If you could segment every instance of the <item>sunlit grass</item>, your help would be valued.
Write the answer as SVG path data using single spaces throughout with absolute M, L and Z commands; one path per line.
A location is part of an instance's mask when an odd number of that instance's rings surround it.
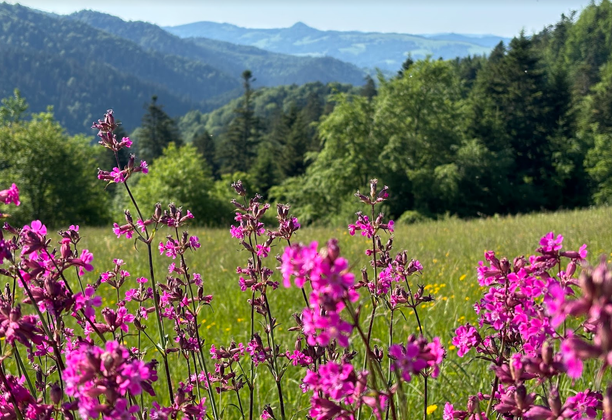
M 541 236 L 550 231 L 565 235 L 565 249 L 577 249 L 584 243 L 588 244 L 589 260 L 594 262 L 600 254 L 608 254 L 612 250 L 611 217 L 608 207 L 587 210 L 465 221 L 453 219 L 407 226 L 398 226 L 395 235 L 394 249 L 398 252 L 405 248 L 410 256 L 419 260 L 424 268 L 423 276 L 411 278 L 414 283 L 424 284 L 427 292 L 433 294 L 436 300 L 419 308 L 426 336 L 440 336 L 449 353 L 439 379 L 431 381 L 429 405 L 438 407 L 432 411 L 432 418 L 440 418 L 445 401 L 456 401 L 461 407 L 470 393 L 489 392 L 492 374 L 485 362 L 458 358 L 451 342 L 454 329 L 461 323 L 477 321 L 472 305 L 483 293 L 476 280 L 476 268 L 486 249 L 495 250 L 498 256 L 514 257 L 533 253 Z M 250 320 L 249 293 L 240 292 L 235 268 L 239 265 L 245 265 L 248 255 L 230 236 L 228 231 L 193 228 L 190 233 L 199 236 L 202 248 L 186 256 L 192 271 L 200 273 L 204 280 L 206 294 L 214 294 L 212 305 L 200 313 L 201 331 L 208 344 L 225 345 L 232 341 L 245 342 L 249 340 Z M 149 277 L 145 247 L 141 243 L 115 238 L 110 229 L 84 228 L 80 247 L 93 251 L 95 270 L 86 281 L 93 282 L 100 273 L 113 267 L 113 258 L 122 258 L 134 284 L 125 284 L 125 288 L 135 287 L 135 278 L 142 276 Z M 344 256 L 349 259 L 357 276 L 361 267 L 368 266 L 368 257 L 362 252 L 371 242 L 358 235 L 351 237 L 344 228 L 308 228 L 300 231 L 297 240 L 304 242 L 315 240 L 322 244 L 331 237 L 338 238 Z M 278 319 L 277 341 L 289 349 L 293 348 L 296 334 L 286 330 L 294 324 L 290 314 L 301 310 L 303 302 L 299 289 L 281 287 L 271 293 L 272 314 Z M 287 394 L 287 410 L 295 419 L 304 418 L 309 406 L 308 397 L 297 387 L 305 371 L 290 366 L 283 380 Z M 259 414 L 267 402 L 277 408 L 277 396 L 269 372 L 263 367 L 258 370 L 260 377 L 266 384 L 256 396 L 256 409 Z M 405 341 L 408 335 L 418 332 L 413 312 L 405 309 L 402 315 L 396 316 L 394 342 Z M 388 311 L 378 311 L 374 325 L 374 343 L 382 347 L 388 343 Z M 410 405 L 413 413 L 420 413 L 422 384 L 419 379 L 411 383 Z M 177 356 L 171 356 L 174 380 L 186 377 L 187 365 Z M 165 277 L 170 260 L 155 253 L 156 274 L 159 280 Z M 104 305 L 116 304 L 116 296 L 105 287 Z M 592 376 L 585 376 L 576 386 L 593 387 Z M 370 313 L 369 301 L 363 298 L 362 320 Z M 230 393 L 223 395 L 225 405 L 236 402 Z M 238 418 L 237 412 L 231 407 L 224 418 Z M 159 231 L 154 244 L 171 232 Z M 269 257 L 267 265 L 276 266 L 276 261 Z M 276 248 L 271 254 L 282 253 L 282 248 Z M 157 337 L 151 323 L 150 334 Z M 156 388 L 163 393 L 161 385 Z

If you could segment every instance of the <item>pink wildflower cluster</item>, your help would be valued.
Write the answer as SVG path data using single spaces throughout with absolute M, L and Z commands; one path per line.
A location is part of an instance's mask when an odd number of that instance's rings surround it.
M 139 219 L 134 221 L 130 212 L 126 210 L 125 213 L 126 224 L 122 225 L 114 222 L 113 229 L 113 233 L 119 238 L 124 235 L 127 239 L 131 239 L 136 233 L 139 240 L 146 242 L 148 233 L 146 227 L 152 225 L 156 228 L 160 226 L 165 226 L 173 228 L 177 228 L 183 225 L 195 216 L 188 210 L 184 214 L 182 208 L 177 207 L 173 204 L 168 205 L 169 209 L 162 211 L 161 204 L 158 203 L 155 208 L 154 213 L 149 219 Z M 198 237 L 194 237 L 196 241 Z
M 216 348 L 213 344 L 210 350 L 211 359 L 216 360 L 214 373 L 210 373 L 210 381 L 215 387 L 216 393 L 229 392 L 238 392 L 246 383 L 243 378 L 239 377 L 234 371 L 238 369 L 237 364 L 242 356 L 244 356 L 247 350 L 243 344 L 233 342 L 227 347 Z
M 304 309 L 302 315 L 303 331 L 310 345 L 328 346 L 333 340 L 343 347 L 348 347 L 348 339 L 352 332 L 353 326 L 339 315 L 345 307 L 347 302 L 355 302 L 359 299 L 359 295 L 354 289 L 354 275 L 348 271 L 348 261 L 343 258 L 339 257 L 339 248 L 336 240 L 330 240 L 327 245 L 320 253 L 316 251 L 318 245 L 315 241 L 308 246 L 296 245 L 287 248 L 282 258 L 282 270 L 285 286 L 290 285 L 290 278 L 295 275 L 295 282 L 297 287 L 304 286 L 304 282 L 307 278 L 313 288 L 309 298 L 309 307 Z
M 118 126 L 114 119 L 113 110 L 108 110 L 103 120 L 99 120 L 97 123 L 93 123 L 92 128 L 99 130 L 97 136 L 100 138 L 99 143 L 113 152 L 118 162 L 117 153 L 124 148 L 130 148 L 133 142 L 127 137 L 123 137 L 119 142 L 113 132 Z M 127 164 L 122 170 L 118 167 L 114 167 L 112 171 L 105 171 L 98 168 L 98 179 L 109 182 L 118 183 L 125 183 L 133 173 L 141 172 L 147 175 L 148 171 L 148 166 L 146 161 L 140 161 L 139 165 L 135 165 L 135 156 L 131 154 Z
M 315 420 L 338 419 L 355 419 L 358 408 L 363 404 L 370 405 L 379 420 L 385 409 L 387 397 L 382 394 L 378 397 L 365 395 L 368 371 L 357 373 L 351 363 L 345 359 L 338 362 L 332 361 L 320 366 L 317 371 L 309 370 L 303 380 L 302 388 L 304 392 L 312 391 L 311 404 L 309 415 Z
M 445 351 L 440 342 L 437 336 L 430 343 L 423 337 L 417 338 L 411 334 L 406 345 L 402 345 L 394 344 L 389 347 L 389 356 L 392 360 L 391 371 L 397 371 L 405 382 L 410 382 L 412 378 L 411 374 L 417 374 L 425 370 L 431 370 L 431 376 L 435 378 L 439 375 L 440 367 L 445 357 Z
M 515 258 L 512 263 L 506 258 L 498 259 L 492 251 L 485 252 L 486 263 L 480 262 L 478 269 L 478 283 L 489 290 L 475 307 L 482 332 L 469 324 L 459 326 L 452 341 L 458 349 L 458 354 L 461 358 L 474 348 L 481 358 L 491 362 L 495 380 L 491 393 L 470 397 L 467 411 L 458 411 L 448 402 L 444 414 L 444 420 L 489 417 L 491 408 L 503 416 L 520 417 L 531 420 L 576 419 L 595 418 L 603 408 L 610 415 L 605 408 L 612 388 L 608 387 L 604 397 L 601 393 L 587 390 L 562 398 L 558 379 L 553 383 L 552 378 L 568 375 L 571 379 L 581 377 L 584 359 L 599 359 L 604 362 L 599 375 L 606 369 L 612 356 L 612 329 L 612 310 L 612 278 L 604 258 L 597 267 L 583 271 L 578 280 L 574 276 L 578 267 L 587 256 L 586 244 L 577 251 L 563 251 L 563 236 L 550 232 L 541 239 L 535 255 Z M 577 330 L 567 329 L 566 323 L 569 317 L 587 316 L 578 328 L 593 336 L 592 342 L 579 335 Z M 478 407 L 478 400 L 488 400 L 486 416 Z M 545 398 L 538 398 L 538 388 L 546 383 Z M 574 299 L 577 286 L 582 294 Z M 564 323 L 563 331 L 557 330 Z
M 395 221 L 391 220 L 386 223 L 382 223 L 383 217 L 384 217 L 382 213 L 372 222 L 367 215 L 366 215 L 358 211 L 357 216 L 356 224 L 349 224 L 348 229 L 349 229 L 349 233 L 352 237 L 358 231 L 360 231 L 362 236 L 371 239 L 376 233 L 380 229 L 384 230 L 390 233 L 394 233 L 394 222 Z
M 16 410 L 20 411 L 25 419 L 34 420 L 50 418 L 54 415 L 70 415 L 69 410 L 63 407 L 56 408 L 51 404 L 45 404 L 35 398 L 25 385 L 26 380 L 24 376 L 18 378 L 12 375 L 2 373 L 0 384 L 0 418 L 10 420 L 16 419 Z M 61 391 L 56 384 L 50 392 L 53 404 L 59 403 L 61 396 Z
M 192 386 L 180 382 L 177 392 L 177 397 L 174 403 L 168 407 L 160 406 L 157 402 L 153 402 L 149 414 L 149 419 L 154 420 L 172 420 L 182 417 L 189 420 L 207 420 L 207 406 L 204 405 L 207 399 L 203 396 L 198 403 L 194 397 Z
M 81 418 L 85 419 L 102 417 L 104 419 L 135 419 L 134 414 L 140 410 L 139 406 L 130 402 L 130 398 L 140 394 L 144 391 L 153 396 L 156 396 L 151 384 L 157 380 L 156 361 L 146 363 L 141 360 L 131 358 L 127 349 L 114 341 L 108 341 L 103 349 L 84 342 L 78 343 L 66 353 L 66 368 L 63 373 L 63 379 L 66 385 L 65 391 L 67 395 L 75 399 Z
M 592 342 L 587 341 L 577 333 L 568 333 L 561 345 L 561 350 L 570 378 L 579 378 L 582 374 L 584 360 L 591 359 L 599 359 L 603 362 L 602 371 L 612 364 L 612 271 L 606 262 L 606 258 L 602 257 L 601 261 L 596 267 L 585 270 L 581 274 L 577 283 L 581 293 L 578 298 L 572 299 L 565 293 L 562 285 L 558 284 L 550 288 L 550 293 L 546 301 L 555 325 L 560 325 L 569 317 L 587 317 L 581 325 L 584 332 L 593 337 Z

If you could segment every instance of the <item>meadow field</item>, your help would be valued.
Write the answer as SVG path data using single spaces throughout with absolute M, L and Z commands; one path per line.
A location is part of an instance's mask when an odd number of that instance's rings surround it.
M 468 395 L 478 388 L 487 393 L 493 376 L 485 361 L 476 363 L 471 357 L 459 358 L 451 341 L 455 328 L 462 322 L 476 323 L 476 315 L 471 305 L 481 297 L 482 291 L 476 280 L 476 268 L 485 250 L 494 250 L 499 257 L 505 256 L 511 260 L 516 256 L 532 254 L 542 236 L 551 231 L 565 235 L 564 249 L 577 249 L 584 243 L 588 244 L 589 260 L 593 265 L 601 255 L 612 256 L 611 209 L 603 207 L 591 209 L 469 220 L 450 219 L 396 227 L 394 235 L 394 253 L 406 249 L 409 255 L 422 263 L 424 269 L 421 277 L 411 277 L 412 282 L 425 285 L 426 290 L 434 295 L 436 301 L 419 306 L 426 337 L 440 336 L 448 353 L 439 378 L 430 381 L 429 401 L 432 418 L 441 418 L 445 401 L 464 403 Z M 187 256 L 192 271 L 203 275 L 206 293 L 214 296 L 213 303 L 200 314 L 202 334 L 208 344 L 227 345 L 233 340 L 245 343 L 249 341 L 250 306 L 247 302 L 251 293 L 240 291 L 236 267 L 245 265 L 249 254 L 230 236 L 229 229 L 191 228 L 190 234 L 199 236 L 202 248 Z M 125 269 L 131 273 L 131 283 L 123 287 L 135 287 L 135 277 L 148 276 L 146 249 L 132 240 L 117 239 L 110 229 L 83 228 L 80 248 L 88 248 L 94 255 L 94 271 L 88 277 L 91 283 L 102 271 L 111 270 L 113 258 L 121 257 L 126 261 Z M 339 240 L 342 253 L 350 262 L 357 277 L 369 259 L 363 252 L 370 242 L 358 234 L 351 238 L 346 227 L 332 228 L 306 228 L 299 231 L 294 239 L 306 243 L 317 241 L 321 244 L 333 237 Z M 271 293 L 271 308 L 280 325 L 276 332 L 283 347 L 291 350 L 297 333 L 286 330 L 295 324 L 290 314 L 301 311 L 303 304 L 301 293 L 295 288 L 286 289 L 282 287 Z M 309 396 L 301 393 L 299 386 L 304 370 L 290 365 L 283 380 L 287 385 L 287 411 L 293 419 L 305 418 L 309 405 Z M 396 316 L 394 342 L 403 342 L 409 334 L 418 332 L 413 312 L 403 309 L 403 316 Z M 269 385 L 261 388 L 256 399 L 259 413 L 266 403 L 274 404 L 277 400 L 273 381 L 266 370 L 259 368 L 259 374 Z M 388 312 L 378 311 L 374 326 L 374 341 L 382 347 L 387 344 Z M 409 403 L 414 414 L 419 413 L 422 399 L 422 382 L 417 380 L 409 383 L 413 389 Z M 575 383 L 562 383 L 561 388 L 593 388 L 594 375 L 587 374 Z M 173 353 L 171 367 L 175 378 L 185 377 L 187 366 Z M 163 277 L 171 260 L 155 254 L 156 276 Z M 102 306 L 113 306 L 117 296 L 106 295 Z M 239 418 L 238 412 L 226 412 L 223 418 Z M 157 231 L 156 244 L 168 233 Z M 234 394 L 224 393 L 220 398 L 234 400 Z M 272 254 L 282 254 L 282 249 L 272 249 Z M 364 294 L 364 309 L 369 306 Z M 220 406 L 227 406 L 233 401 L 226 401 Z M 277 272 L 276 280 L 283 282 Z M 363 318 L 370 312 L 364 310 Z

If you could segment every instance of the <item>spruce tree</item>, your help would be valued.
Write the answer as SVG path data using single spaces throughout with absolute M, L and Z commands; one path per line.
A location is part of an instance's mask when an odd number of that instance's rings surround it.
M 293 106 L 285 118 L 286 124 L 288 128 L 288 134 L 284 140 L 279 165 L 283 177 L 287 178 L 300 175 L 304 172 L 306 167 L 305 162 L 305 155 L 309 148 L 310 139 L 308 137 L 307 128 L 302 114 L 298 111 L 297 107 Z
M 212 169 L 214 175 L 216 174 L 219 168 L 218 163 L 216 159 L 216 145 L 212 135 L 210 135 L 206 129 L 196 135 L 193 139 L 193 145 L 197 151 L 207 163 L 208 167 Z
M 370 101 L 377 95 L 377 91 L 375 83 L 373 79 L 369 74 L 365 78 L 366 83 L 365 84 L 361 89 L 360 94 L 365 97 Z
M 258 118 L 255 116 L 253 102 L 253 91 L 250 84 L 254 81 L 250 70 L 246 70 L 242 73 L 244 92 L 243 98 L 241 106 L 233 110 L 236 116 L 231 122 L 225 134 L 217 151 L 217 156 L 221 163 L 221 173 L 231 173 L 241 171 L 248 172 L 256 155 L 257 147 L 260 141 L 260 130 Z
M 142 119 L 142 126 L 138 138 L 138 148 L 140 158 L 149 162 L 162 155 L 163 149 L 167 147 L 169 143 L 174 142 L 178 147 L 183 144 L 176 122 L 164 111 L 162 106 L 157 103 L 157 96 L 153 96 Z

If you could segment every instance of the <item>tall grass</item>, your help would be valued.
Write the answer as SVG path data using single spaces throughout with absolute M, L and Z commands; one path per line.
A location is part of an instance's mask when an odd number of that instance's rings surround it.
M 449 353 L 439 378 L 430 382 L 430 401 L 433 418 L 440 418 L 444 401 L 464 401 L 471 390 L 488 388 L 494 375 L 487 368 L 457 357 L 450 340 L 458 323 L 477 322 L 472 306 L 482 292 L 476 280 L 476 268 L 485 250 L 493 250 L 500 256 L 515 257 L 533 252 L 540 238 L 549 231 L 565 235 L 565 249 L 578 249 L 584 242 L 588 245 L 590 261 L 594 263 L 599 255 L 612 252 L 612 215 L 609 208 L 594 209 L 491 218 L 466 221 L 455 219 L 396 227 L 394 250 L 406 249 L 411 257 L 419 259 L 424 268 L 422 276 L 412 280 L 427 286 L 426 290 L 434 295 L 436 301 L 419 307 L 427 335 L 441 337 Z M 250 338 L 249 324 L 250 308 L 246 301 L 251 295 L 240 291 L 235 268 L 246 260 L 245 251 L 231 238 L 228 230 L 191 228 L 189 233 L 199 236 L 202 248 L 187 257 L 192 270 L 203 275 L 206 293 L 215 295 L 212 304 L 201 313 L 203 335 L 209 344 L 228 344 L 232 341 L 247 342 Z M 133 279 L 148 274 L 145 248 L 133 241 L 115 238 L 110 229 L 83 228 L 80 248 L 88 248 L 94 255 L 95 276 L 113 267 L 113 258 L 123 258 Z M 331 237 L 338 238 L 343 254 L 352 264 L 357 275 L 360 268 L 367 265 L 369 259 L 363 252 L 370 240 L 358 236 L 350 237 L 346 228 L 307 228 L 299 231 L 296 239 L 305 243 L 315 240 L 323 243 Z M 280 326 L 276 333 L 289 349 L 296 334 L 286 330 L 293 325 L 291 315 L 303 307 L 301 292 L 295 288 L 287 289 L 281 288 L 271 293 L 271 303 Z M 304 371 L 290 367 L 283 380 L 296 386 L 288 386 L 287 409 L 290 418 L 305 418 L 310 401 L 298 388 Z M 403 310 L 403 316 L 396 317 L 396 342 L 404 341 L 409 334 L 416 333 L 417 324 L 411 311 Z M 256 412 L 261 412 L 265 404 L 276 401 L 274 382 L 264 373 L 260 379 L 270 383 L 258 390 Z M 374 343 L 384 347 L 387 339 L 388 312 L 380 311 L 374 322 Z M 410 412 L 418 413 L 422 388 L 420 381 L 413 381 L 413 396 L 409 399 Z M 186 376 L 187 368 L 178 355 L 172 355 L 172 376 L 177 378 Z M 164 273 L 169 260 L 156 255 L 155 261 L 157 273 Z M 114 295 L 103 296 L 104 304 L 111 306 L 117 301 Z M 589 381 L 594 375 L 584 375 L 579 385 L 592 386 Z M 156 233 L 155 244 L 164 238 L 167 233 L 163 230 Z M 225 413 L 224 418 L 238 418 L 238 411 Z M 282 254 L 282 249 L 272 249 L 272 254 Z M 226 393 L 221 398 L 230 399 L 234 396 Z

